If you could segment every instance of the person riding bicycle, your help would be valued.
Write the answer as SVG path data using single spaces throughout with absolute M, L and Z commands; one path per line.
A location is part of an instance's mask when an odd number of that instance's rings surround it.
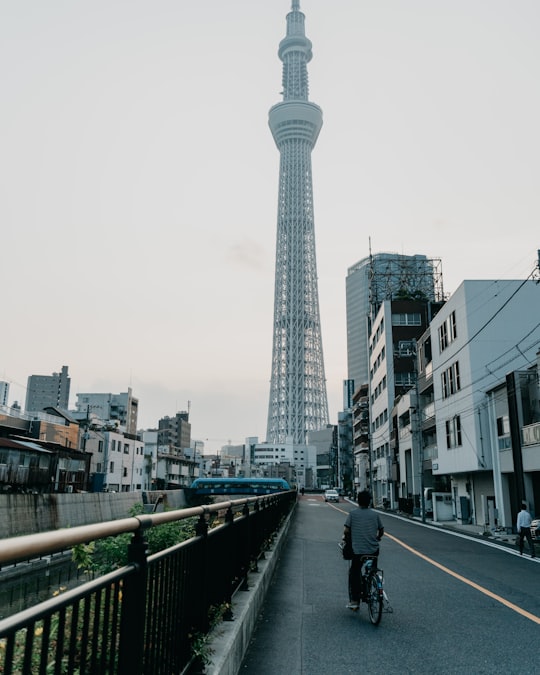
M 358 493 L 357 499 L 359 507 L 348 514 L 344 528 L 344 538 L 351 537 L 353 554 L 349 570 L 349 597 L 350 601 L 347 607 L 353 610 L 358 610 L 360 601 L 362 589 L 361 570 L 364 556 L 379 556 L 379 543 L 384 533 L 384 529 L 379 514 L 370 508 L 371 496 L 367 490 Z M 376 567 L 377 557 L 374 562 Z

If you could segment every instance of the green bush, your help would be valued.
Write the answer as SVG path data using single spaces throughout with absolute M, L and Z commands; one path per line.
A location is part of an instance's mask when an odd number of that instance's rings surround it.
M 72 550 L 72 558 L 78 568 L 83 570 L 91 576 L 97 576 L 102 575 L 126 565 L 128 561 L 128 548 L 133 535 L 130 533 L 126 533 L 85 544 L 77 545 Z M 144 532 L 148 554 L 153 554 L 182 542 L 194 536 L 196 518 L 167 523 L 150 528 Z M 143 510 L 142 505 L 135 505 L 130 511 L 129 515 L 133 516 L 141 514 Z

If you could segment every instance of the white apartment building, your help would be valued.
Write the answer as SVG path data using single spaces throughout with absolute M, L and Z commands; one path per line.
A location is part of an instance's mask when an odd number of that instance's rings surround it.
M 133 396 L 131 388 L 128 388 L 128 391 L 120 394 L 104 393 L 77 393 L 76 410 L 80 420 L 82 415 L 90 416 L 94 415 L 103 420 L 117 421 L 119 426 L 125 428 L 127 432 L 133 435 L 137 434 L 138 403 L 138 399 Z
M 369 345 L 370 366 L 369 405 L 369 452 L 364 454 L 360 443 L 356 455 L 356 486 L 368 485 L 378 506 L 387 501 L 391 507 L 418 513 L 426 488 L 445 496 L 450 495 L 454 519 L 489 527 L 512 528 L 521 500 L 526 501 L 532 512 L 540 510 L 540 390 L 538 349 L 540 330 L 540 285 L 530 280 L 494 281 L 476 280 L 463 282 L 446 303 L 434 304 L 425 330 L 419 334 L 420 322 L 411 304 L 409 309 L 399 301 L 384 301 L 373 321 Z M 359 418 L 355 418 L 355 447 L 360 428 Z M 403 331 L 408 325 L 410 341 Z
M 281 444 L 275 444 L 263 443 L 255 445 L 253 453 L 252 475 L 264 475 L 265 471 L 269 475 L 274 475 L 273 469 L 277 470 L 279 466 L 290 465 L 295 475 L 295 481 L 299 489 L 303 487 L 307 488 L 318 487 L 316 478 L 317 466 L 317 449 L 315 445 L 303 445 L 295 444 L 291 441 Z
M 82 443 L 84 452 L 91 453 L 90 476 L 92 491 L 130 492 L 144 489 L 144 444 L 141 439 L 124 433 L 120 430 L 109 430 L 106 425 L 99 429 L 96 424 L 84 432 Z
M 497 424 L 497 414 L 490 416 L 490 399 L 487 393 L 505 382 L 507 373 L 528 367 L 536 361 L 539 328 L 540 288 L 535 282 L 514 280 L 484 281 L 463 281 L 430 324 L 432 351 L 433 388 L 436 419 L 436 436 L 437 456 L 432 459 L 433 477 L 444 475 L 450 476 L 455 515 L 461 521 L 492 525 L 496 516 L 498 523 L 508 527 L 513 525 L 509 507 L 505 508 L 501 493 L 496 500 L 493 457 L 499 459 L 499 447 L 492 447 L 499 436 L 492 426 Z
M 528 368 L 508 373 L 503 383 L 487 392 L 494 486 L 493 514 L 489 503 L 485 504 L 489 518 L 504 526 L 514 522 L 520 503 L 524 501 L 535 517 L 540 516 L 540 349 L 536 354 L 536 362 Z

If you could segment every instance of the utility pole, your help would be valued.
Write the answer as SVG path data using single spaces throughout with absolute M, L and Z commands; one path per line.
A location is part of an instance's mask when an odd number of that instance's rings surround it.
M 420 401 L 418 375 L 418 357 L 417 342 L 415 338 L 413 341 L 413 369 L 415 381 L 415 427 L 413 437 L 416 440 L 415 445 L 418 452 L 420 474 L 421 510 L 422 522 L 426 523 L 425 508 L 424 471 L 424 456 L 422 432 L 422 419 Z
M 335 484 L 338 488 L 342 488 L 343 486 L 341 475 L 341 469 L 340 446 L 340 437 L 339 422 L 338 418 L 338 423 L 336 428 L 337 430 L 337 475 Z

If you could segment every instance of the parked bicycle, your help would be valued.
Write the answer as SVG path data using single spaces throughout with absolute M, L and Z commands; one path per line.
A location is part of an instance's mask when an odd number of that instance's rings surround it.
M 370 620 L 373 625 L 378 625 L 381 620 L 383 611 L 392 612 L 388 599 L 384 590 L 384 574 L 382 570 L 377 568 L 377 556 L 362 556 L 362 561 L 361 574 L 362 578 L 361 593 L 361 601 L 366 603 L 368 607 L 368 612 Z

